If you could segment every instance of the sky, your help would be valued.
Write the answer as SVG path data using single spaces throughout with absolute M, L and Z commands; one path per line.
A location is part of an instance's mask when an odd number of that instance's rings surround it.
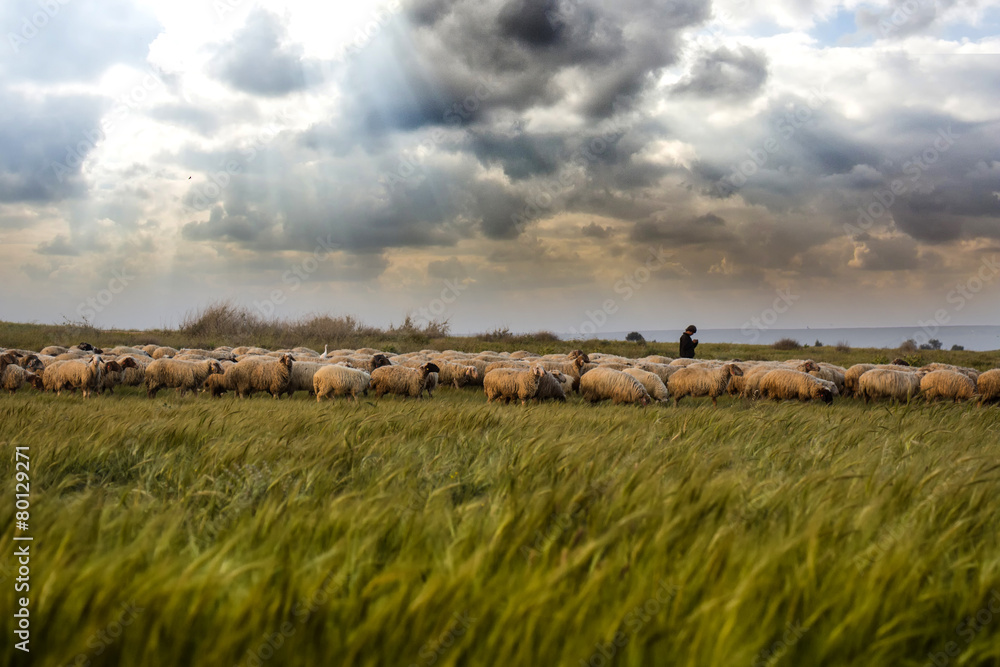
M 685 328 L 820 327 L 1000 324 L 1000 0 L 909 0 L 905 2 L 698 0 L 427 0 L 336 3 L 205 0 L 6 0 L 0 14 L 0 320 L 51 323 L 85 320 L 102 327 L 171 327 L 212 302 L 231 300 L 269 318 L 349 314 L 372 325 L 447 320 L 455 333 L 547 330 L 568 335 Z

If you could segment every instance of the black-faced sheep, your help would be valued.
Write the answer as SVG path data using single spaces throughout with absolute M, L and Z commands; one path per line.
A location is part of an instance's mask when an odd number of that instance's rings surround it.
M 427 389 L 430 373 L 439 373 L 439 368 L 436 364 L 428 362 L 423 364 L 418 368 L 411 368 L 404 366 L 383 366 L 375 369 L 371 374 L 371 387 L 378 398 L 388 393 L 417 398 L 421 398 L 423 393 Z

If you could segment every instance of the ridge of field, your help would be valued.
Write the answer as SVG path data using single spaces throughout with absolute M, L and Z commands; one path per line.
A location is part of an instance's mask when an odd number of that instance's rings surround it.
M 830 406 L 721 399 L 718 410 L 703 400 L 675 407 L 590 406 L 574 395 L 566 404 L 487 405 L 481 390 L 441 388 L 433 398 L 318 402 L 302 394 L 289 400 L 146 396 L 139 389 L 119 388 L 114 395 L 91 399 L 23 391 L 0 399 L 0 489 L 8 500 L 15 495 L 12 446 L 31 446 L 31 608 L 33 665 L 539 665 L 737 665 L 924 665 L 932 657 L 966 665 L 1000 663 L 1000 537 L 996 528 L 996 500 L 1000 495 L 1000 410 L 967 404 L 873 405 L 841 399 Z M 4 541 L 13 544 L 13 500 L 0 504 Z M 15 619 L 5 612 L 3 630 L 11 638 Z M 14 651 L 6 651 L 0 665 L 18 664 Z

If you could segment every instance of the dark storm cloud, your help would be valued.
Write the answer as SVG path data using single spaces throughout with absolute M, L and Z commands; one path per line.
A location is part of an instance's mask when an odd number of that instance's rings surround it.
M 556 44 L 565 33 L 564 29 L 565 23 L 558 17 L 559 5 L 558 0 L 509 0 L 500 10 L 497 20 L 502 35 L 520 42 L 533 49 L 545 48 Z
M 756 94 L 762 88 L 768 77 L 767 60 L 763 53 L 754 50 L 746 46 L 741 46 L 737 50 L 721 47 L 713 51 L 701 54 L 696 60 L 687 76 L 671 88 L 675 94 L 714 98 L 743 98 Z
M 149 43 L 159 34 L 161 28 L 153 13 L 126 0 L 76 0 L 45 3 L 32 0 L 8 0 L 0 4 L 0 34 L 4 35 L 4 57 L 0 59 L 0 75 L 6 80 L 17 79 L 39 82 L 93 81 L 111 66 L 118 63 L 142 67 L 147 55 Z
M 566 150 L 566 137 L 552 133 L 537 136 L 521 133 L 508 135 L 487 131 L 470 133 L 470 148 L 483 165 L 500 164 L 508 177 L 517 180 L 533 176 L 553 173 L 564 161 Z
M 610 226 L 604 227 L 600 226 L 595 222 L 591 222 L 590 224 L 581 228 L 580 232 L 582 236 L 591 238 L 604 239 L 608 238 L 612 235 L 614 230 Z
M 722 241 L 733 238 L 732 233 L 726 227 L 726 221 L 717 215 L 711 213 L 691 218 L 678 220 L 670 219 L 641 222 L 635 225 L 632 231 L 631 239 L 637 242 L 670 241 L 672 245 L 678 245 L 697 244 Z
M 236 89 L 250 94 L 271 97 L 280 97 L 307 87 L 306 64 L 303 60 L 301 46 L 283 44 L 288 39 L 286 27 L 278 16 L 258 8 L 248 15 L 246 24 L 227 42 L 220 47 L 213 60 L 211 68 L 215 76 Z
M 43 202 L 55 201 L 82 194 L 87 186 L 79 173 L 83 160 L 101 140 L 100 119 L 104 106 L 99 98 L 75 95 L 23 96 L 16 92 L 0 90 L 0 202 L 24 201 Z

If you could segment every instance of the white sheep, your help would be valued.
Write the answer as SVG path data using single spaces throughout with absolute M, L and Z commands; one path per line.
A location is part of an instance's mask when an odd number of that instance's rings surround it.
M 418 368 L 410 368 L 406 366 L 384 366 L 374 369 L 371 374 L 371 388 L 379 398 L 387 393 L 418 398 L 421 398 L 428 385 L 428 376 L 432 373 L 439 373 L 439 368 L 435 363 L 425 362 Z
M 313 391 L 318 402 L 327 397 L 342 396 L 351 396 L 356 402 L 359 393 L 366 396 L 371 383 L 371 375 L 364 370 L 354 369 L 346 366 L 325 364 L 313 374 Z
M 170 358 L 161 358 L 150 363 L 145 370 L 145 379 L 148 398 L 154 398 L 161 388 L 176 388 L 183 397 L 188 391 L 196 392 L 203 384 L 208 375 L 223 373 L 222 368 L 218 361 L 213 359 L 207 359 L 199 361 L 187 361 Z
M 502 400 L 507 404 L 513 399 L 521 400 L 522 405 L 537 396 L 539 384 L 547 371 L 540 365 L 535 365 L 528 369 L 520 369 L 500 368 L 492 370 L 485 375 L 483 380 L 487 401 Z
M 269 392 L 276 400 L 287 389 L 295 363 L 291 354 L 284 354 L 280 358 L 260 357 L 245 358 L 229 367 L 225 372 L 228 377 L 228 382 L 239 398 L 245 398 L 257 392 Z
M 462 364 L 455 362 L 449 361 L 442 357 L 434 358 L 434 363 L 440 368 L 439 379 L 440 383 L 444 386 L 451 386 L 457 389 L 475 382 L 479 377 L 479 371 L 475 366 Z
M 760 394 L 762 398 L 770 398 L 776 400 L 789 400 L 810 401 L 816 398 L 830 405 L 833 400 L 832 383 L 805 372 L 791 369 L 776 369 L 770 371 L 763 376 L 759 385 Z
M 717 398 L 725 394 L 731 377 L 744 375 L 742 371 L 737 364 L 729 363 L 716 368 L 686 367 L 672 375 L 668 384 L 668 390 L 674 399 L 675 406 L 686 396 L 699 397 L 710 396 L 714 406 L 717 406 Z
M 287 393 L 290 397 L 297 391 L 306 391 L 313 395 L 314 389 L 314 376 L 317 371 L 330 365 L 326 363 L 310 361 L 297 361 L 293 365 L 288 385 L 283 393 Z
M 977 379 L 977 390 L 980 396 L 979 406 L 999 400 L 1000 400 L 1000 369 L 992 369 L 981 373 Z
M 639 381 L 653 400 L 661 402 L 667 401 L 669 397 L 669 392 L 667 386 L 657 374 L 638 368 L 627 368 L 622 371 Z
M 908 401 L 919 393 L 921 377 L 919 373 L 881 368 L 875 368 L 862 373 L 858 379 L 858 388 L 856 393 L 862 397 L 867 405 L 868 401 L 882 398 L 900 401 Z
M 540 402 L 547 400 L 554 400 L 562 402 L 566 402 L 566 386 L 572 386 L 572 384 L 565 375 L 558 371 L 545 371 L 543 376 L 539 379 L 538 388 L 533 400 Z
M 621 371 L 610 368 L 599 367 L 591 370 L 582 376 L 579 387 L 582 397 L 592 403 L 610 399 L 614 404 L 629 403 L 637 403 L 644 406 L 651 402 L 650 396 L 639 380 Z
M 970 400 L 976 393 L 976 381 L 961 372 L 949 370 L 934 370 L 923 376 L 920 381 L 920 391 L 928 402 L 932 402 L 939 398 L 951 399 L 956 403 L 960 400 Z
M 100 355 L 94 355 L 89 361 L 75 360 L 58 361 L 52 364 L 45 369 L 43 376 L 43 387 L 49 391 L 55 391 L 57 395 L 61 395 L 62 390 L 67 389 L 72 390 L 81 389 L 84 398 L 89 398 L 91 393 L 99 389 L 101 382 L 101 359 Z

